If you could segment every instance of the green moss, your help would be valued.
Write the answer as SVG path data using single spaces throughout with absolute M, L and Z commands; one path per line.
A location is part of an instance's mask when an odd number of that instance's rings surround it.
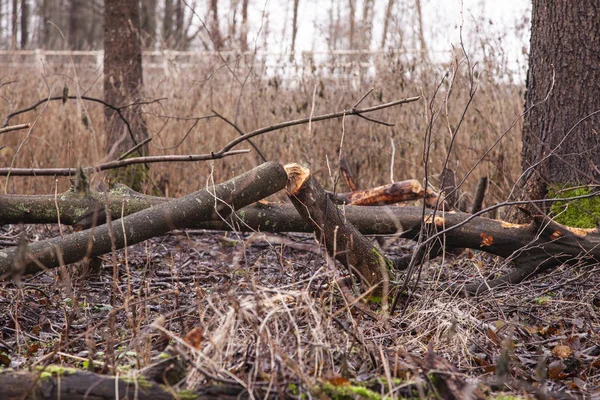
M 40 378 L 46 379 L 58 376 L 63 376 L 73 374 L 77 372 L 77 369 L 71 368 L 55 365 L 50 365 L 45 367 L 40 367 L 42 366 L 37 367 L 38 371 L 41 371 Z
M 536 304 L 541 305 L 545 305 L 551 302 L 552 298 L 549 296 L 543 296 L 541 297 L 537 297 L 535 300 Z
M 288 390 L 292 395 L 296 396 L 299 394 L 299 390 L 297 385 L 292 383 L 290 384 L 287 385 Z
M 193 391 L 189 390 L 183 390 L 176 393 L 180 400 L 194 400 L 199 398 L 198 394 Z
M 349 385 L 341 385 L 337 386 L 330 383 L 323 383 L 319 388 L 321 392 L 325 394 L 333 400 L 352 400 L 357 399 L 378 400 L 382 399 L 381 395 L 365 387 L 348 384 Z
M 169 359 L 173 357 L 173 356 L 167 353 L 163 352 L 162 352 L 158 355 L 158 359 Z
M 152 387 L 152 383 L 150 382 L 144 377 L 140 375 L 133 377 L 122 376 L 118 378 L 127 383 L 136 384 L 140 387 L 144 389 L 148 389 Z
M 568 226 L 580 228 L 593 228 L 600 224 L 600 196 L 595 196 L 571 201 L 559 201 L 552 204 L 550 210 L 556 221 L 561 224 Z M 548 198 L 566 198 L 586 195 L 591 193 L 591 190 L 587 188 L 577 188 L 566 190 L 560 190 L 557 188 L 550 188 Z

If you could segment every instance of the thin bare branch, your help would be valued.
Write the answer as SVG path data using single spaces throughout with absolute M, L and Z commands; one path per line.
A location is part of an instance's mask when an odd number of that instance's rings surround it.
M 353 109 L 310 117 L 289 121 L 258 129 L 248 133 L 232 141 L 226 145 L 219 151 L 216 154 L 227 152 L 237 145 L 253 137 L 269 132 L 292 126 L 304 124 L 311 122 L 315 122 L 320 121 L 337 118 L 345 116 L 358 115 L 375 111 L 391 107 L 416 101 L 420 99 L 420 96 L 417 96 L 382 104 L 376 106 L 360 109 Z
M 23 124 L 15 125 L 11 126 L 7 126 L 2 128 L 0 128 L 0 134 L 8 132 L 13 131 L 19 130 L 26 129 L 30 128 L 31 124 L 30 123 L 27 123 Z
M 213 160 L 235 155 L 244 154 L 250 152 L 249 148 L 241 150 L 235 150 L 222 153 L 214 153 L 195 155 L 179 155 L 157 156 L 138 157 L 121 160 L 113 161 L 95 166 L 84 167 L 84 171 L 88 172 L 101 171 L 118 168 L 134 164 L 166 162 L 181 162 L 200 161 Z M 12 176 L 72 176 L 76 174 L 77 168 L 0 168 L 0 175 L 10 174 Z

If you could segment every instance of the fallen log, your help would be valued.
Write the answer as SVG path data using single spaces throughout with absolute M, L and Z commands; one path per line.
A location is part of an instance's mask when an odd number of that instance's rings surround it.
M 228 399 L 251 398 L 245 388 L 240 385 L 226 384 L 211 384 L 193 391 L 189 390 L 180 390 L 160 384 L 148 379 L 141 374 L 130 374 L 126 376 L 115 376 L 103 375 L 71 368 L 55 366 L 50 366 L 45 369 L 36 372 L 7 370 L 0 372 L 0 399 L 23 399 L 72 400 L 89 399 L 93 400 L 126 399 L 151 400 L 171 400 L 176 398 L 195 399 Z M 255 395 L 262 398 L 277 398 L 276 394 L 267 395 L 263 390 L 257 389 Z
M 6 278 L 15 274 L 30 274 L 41 270 L 75 262 L 87 257 L 89 258 L 110 252 L 114 248 L 118 249 L 165 233 L 174 229 L 188 228 L 193 222 L 226 218 L 232 211 L 264 198 L 284 188 L 287 181 L 287 176 L 282 166 L 278 163 L 270 162 L 257 167 L 246 173 L 219 185 L 202 190 L 176 200 L 152 207 L 107 224 L 83 231 L 32 244 L 23 252 L 21 247 L 0 251 L 0 277 Z
M 517 267 L 513 273 L 484 283 L 475 283 L 465 287 L 469 292 L 478 293 L 503 283 L 517 283 L 542 271 L 551 269 L 563 263 L 589 265 L 600 261 L 600 234 L 598 229 L 577 229 L 566 227 L 542 217 L 536 217 L 530 224 L 514 224 L 458 212 L 441 213 L 437 211 L 434 223 L 439 230 L 444 230 L 443 236 L 446 249 L 468 247 L 513 260 Z M 261 231 L 274 233 L 283 232 L 313 232 L 314 226 L 302 218 L 291 204 L 261 203 L 244 207 L 226 220 L 219 218 L 209 221 L 189 220 L 185 227 L 216 230 Z M 67 195 L 51 196 L 0 196 L 0 223 L 34 222 L 47 223 L 57 222 L 60 214 L 60 222 L 72 225 L 82 215 L 94 211 L 89 200 Z M 418 237 L 422 222 L 431 223 L 432 210 L 427 211 L 424 219 L 421 207 L 346 206 L 337 206 L 344 221 L 348 221 L 363 235 L 395 235 L 413 240 Z M 147 196 L 121 189 L 107 194 L 108 207 L 114 219 L 121 215 L 121 208 L 124 215 L 169 201 L 162 198 Z
M 376 245 L 361 234 L 351 223 L 344 219 L 341 210 L 337 208 L 308 169 L 304 168 L 297 164 L 289 164 L 284 167 L 288 175 L 287 193 L 298 214 L 306 221 L 311 224 L 318 237 L 324 244 L 329 254 L 336 259 L 358 278 L 364 284 L 369 288 L 375 288 L 385 300 L 389 291 L 389 284 L 392 264 Z

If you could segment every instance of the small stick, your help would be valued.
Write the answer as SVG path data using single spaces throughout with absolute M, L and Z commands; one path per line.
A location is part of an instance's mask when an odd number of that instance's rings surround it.
M 22 124 L 4 127 L 5 128 L 0 128 L 0 134 L 8 132 L 13 131 L 19 130 L 26 129 L 30 128 L 31 124 L 29 123 L 24 123 L 26 124 Z
M 136 145 L 127 151 L 118 158 L 117 161 L 120 161 L 124 159 L 131 154 L 143 146 L 151 141 L 152 139 L 153 138 L 149 137 Z

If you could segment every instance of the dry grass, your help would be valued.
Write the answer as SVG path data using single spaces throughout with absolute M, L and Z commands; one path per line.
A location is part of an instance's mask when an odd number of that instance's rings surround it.
M 331 186 L 338 167 L 339 148 L 344 136 L 342 149 L 362 188 L 390 182 L 392 169 L 394 179 L 424 178 L 423 141 L 432 111 L 441 113 L 433 126 L 429 175 L 440 173 L 451 138 L 450 130 L 457 126 L 469 95 L 468 68 L 464 62 L 457 68 L 455 59 L 444 65 L 421 65 L 400 55 L 381 55 L 374 58 L 369 71 L 360 69 L 361 56 L 340 56 L 330 64 L 339 66 L 333 70 L 328 66 L 288 66 L 263 72 L 264 64 L 248 56 L 231 63 L 228 69 L 217 59 L 193 68 L 178 68 L 176 62 L 167 69 L 150 69 L 145 72 L 146 99 L 165 99 L 143 108 L 152 137 L 151 153 L 155 155 L 204 153 L 216 150 L 238 135 L 233 128 L 217 118 L 200 121 L 190 130 L 195 121 L 182 119 L 209 115 L 214 110 L 234 121 L 246 131 L 288 120 L 351 108 L 369 88 L 376 88 L 363 106 L 419 95 L 423 95 L 422 101 L 374 113 L 371 117 L 396 123 L 392 128 L 353 117 L 294 127 L 266 134 L 253 140 L 267 158 L 285 163 L 300 162 L 310 167 L 326 186 Z M 523 88 L 519 85 L 496 81 L 494 65 L 475 66 L 478 90 L 458 132 L 455 146 L 449 157 L 449 166 L 461 179 L 500 135 L 517 121 L 513 129 L 468 178 L 464 189 L 470 193 L 480 176 L 490 177 L 492 190 L 489 203 L 501 200 L 519 172 L 520 137 Z M 31 132 L 3 134 L 3 143 L 9 146 L 0 153 L 3 164 L 21 167 L 52 167 L 96 164 L 103 161 L 104 137 L 103 108 L 97 104 L 70 101 L 65 105 L 55 102 L 41 106 L 36 111 L 15 118 L 11 123 L 36 122 Z M 77 67 L 75 72 L 69 64 L 49 66 L 45 69 L 10 68 L 6 71 L 2 81 L 16 81 L 0 88 L 2 96 L 9 101 L 0 103 L 0 116 L 50 95 L 60 95 L 66 84 L 72 93 L 102 97 L 102 74 L 93 68 Z M 219 181 L 248 169 L 261 161 L 254 153 L 211 163 L 165 164 L 153 166 L 152 172 L 155 180 L 167 177 L 170 183 L 170 195 L 180 196 L 205 186 L 209 174 L 214 171 Z M 6 186 L 8 193 L 48 193 L 54 191 L 52 178 L 11 178 Z M 68 180 L 61 178 L 60 187 L 65 188 Z M 435 89 L 448 74 L 434 98 Z M 450 92 L 450 83 L 454 75 L 454 83 Z M 88 128 L 82 121 L 86 117 Z M 243 144 L 237 148 L 250 148 Z

